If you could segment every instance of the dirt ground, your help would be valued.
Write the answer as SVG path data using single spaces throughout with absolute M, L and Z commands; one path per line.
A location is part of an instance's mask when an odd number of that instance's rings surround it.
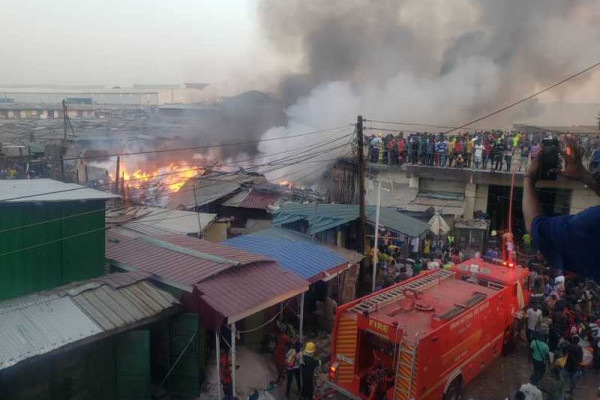
M 527 349 L 526 344 L 523 340 L 512 354 L 497 359 L 464 388 L 461 395 L 461 400 L 503 400 L 511 394 L 514 394 L 522 384 L 527 382 L 533 370 L 532 365 L 528 362 Z M 600 374 L 590 371 L 585 373 L 579 382 L 573 399 L 590 400 L 596 399 L 597 390 L 600 385 Z M 541 385 L 542 393 L 550 383 L 549 376 L 551 376 L 547 370 L 546 376 Z
M 463 388 L 460 400 L 503 400 L 516 391 L 522 384 L 527 382 L 532 372 L 532 366 L 528 361 L 526 341 L 522 341 L 512 354 L 498 358 L 473 380 Z M 254 389 L 264 388 L 270 380 L 274 378 L 275 372 L 270 355 L 258 354 L 241 347 L 239 351 L 240 367 L 239 391 L 240 399 L 244 399 Z M 600 398 L 595 396 L 600 385 L 600 376 L 597 372 L 589 371 L 584 374 L 572 399 L 577 400 L 592 400 Z M 260 400 L 299 400 L 300 396 L 294 383 L 289 398 L 285 396 L 285 382 L 270 392 L 271 396 L 261 396 Z M 328 391 L 325 381 L 327 377 L 326 368 L 323 368 L 322 373 L 317 376 L 315 388 L 315 398 L 319 398 Z M 217 400 L 216 385 L 210 383 L 200 398 L 204 400 Z M 315 340 L 319 349 L 328 349 L 330 337 L 326 335 L 320 335 Z M 215 365 L 210 366 L 207 382 L 216 382 L 216 376 Z M 338 394 L 326 396 L 324 400 L 346 400 L 345 396 Z M 550 383 L 548 371 L 541 385 L 542 392 Z

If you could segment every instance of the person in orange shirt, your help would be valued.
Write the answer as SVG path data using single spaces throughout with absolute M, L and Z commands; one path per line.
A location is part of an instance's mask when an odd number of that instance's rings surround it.
M 287 369 L 286 358 L 286 354 L 288 349 L 292 343 L 292 339 L 286 334 L 286 328 L 283 324 L 279 326 L 279 331 L 276 338 L 276 343 L 274 352 L 274 356 L 276 368 L 278 373 L 276 383 L 280 383 L 285 375 Z
M 232 366 L 227 352 L 222 352 L 220 356 L 220 368 L 219 373 L 225 399 L 233 399 L 232 373 Z

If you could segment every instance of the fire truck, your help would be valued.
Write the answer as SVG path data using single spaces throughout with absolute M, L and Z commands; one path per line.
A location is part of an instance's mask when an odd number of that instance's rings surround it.
M 448 269 L 432 270 L 338 307 L 332 338 L 332 355 L 329 373 L 329 384 L 336 390 L 353 399 L 420 400 L 456 400 L 462 387 L 495 359 L 516 338 L 514 334 L 517 317 L 529 300 L 528 284 L 529 270 L 516 266 L 511 267 L 474 258 Z

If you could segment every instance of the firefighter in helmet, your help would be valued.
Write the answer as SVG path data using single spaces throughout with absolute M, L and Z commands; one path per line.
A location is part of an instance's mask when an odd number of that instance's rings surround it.
M 301 364 L 301 375 L 302 379 L 301 400 L 312 400 L 314 392 L 314 373 L 315 369 L 328 361 L 329 357 L 327 357 L 322 360 L 315 357 L 316 347 L 313 342 L 308 342 L 304 349 L 302 358 L 300 362 Z

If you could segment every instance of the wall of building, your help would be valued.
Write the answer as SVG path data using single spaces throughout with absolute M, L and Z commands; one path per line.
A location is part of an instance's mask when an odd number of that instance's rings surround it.
M 489 185 L 485 184 L 477 184 L 475 195 L 474 211 L 482 211 L 486 213 L 487 212 Z
M 458 193 L 465 194 L 465 185 L 463 182 L 450 180 L 422 178 L 421 178 L 419 180 L 419 191 L 439 192 Z
M 60 104 L 63 99 L 75 97 L 80 98 L 90 98 L 93 104 L 128 105 L 142 106 L 159 104 L 159 95 L 158 91 L 147 91 L 121 90 L 115 89 L 114 92 L 107 91 L 91 92 L 79 92 L 75 93 L 71 92 L 35 92 L 31 91 L 17 92 L 6 92 L 7 96 L 14 99 L 14 103 L 37 103 Z
M 117 399 L 117 394 L 115 370 L 115 361 L 114 338 L 109 338 L 56 356 L 43 357 L 38 360 L 0 372 L 0 389 L 2 399 L 11 400 L 34 400 L 41 399 L 56 400 L 69 399 L 94 400 Z
M 228 238 L 227 231 L 231 225 L 230 221 L 217 221 L 212 224 L 205 230 L 204 235 L 204 239 L 213 242 L 220 242 Z
M 476 189 L 477 185 L 472 183 L 467 183 L 464 190 L 465 198 L 465 207 L 463 215 L 463 218 L 468 219 L 473 219 L 474 215 L 475 208 L 476 194 Z
M 587 208 L 600 204 L 600 198 L 593 191 L 583 188 L 581 189 L 576 189 L 572 190 L 571 194 L 570 205 L 570 214 L 575 214 Z
M 78 202 L 10 203 L 3 203 L 0 208 L 0 300 L 8 299 L 37 291 L 49 289 L 75 281 L 87 279 L 103 275 L 104 269 L 105 235 L 104 226 L 105 205 L 103 201 Z
M 158 90 L 158 104 L 215 104 L 217 101 L 217 94 L 215 88 L 209 85 L 203 89 L 195 88 L 166 88 Z

